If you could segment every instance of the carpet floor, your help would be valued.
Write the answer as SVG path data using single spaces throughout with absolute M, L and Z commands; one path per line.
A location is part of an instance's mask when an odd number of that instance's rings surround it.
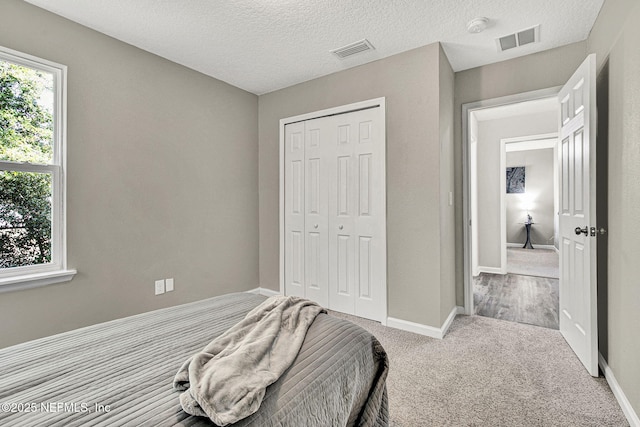
M 539 327 L 477 316 L 457 316 L 444 339 L 439 340 L 408 332 L 385 327 L 376 322 L 331 311 L 334 316 L 348 319 L 373 333 L 386 349 L 391 364 L 387 383 L 389 399 L 391 425 L 395 427 L 440 426 L 628 426 L 627 421 L 604 378 L 591 378 L 566 343 L 558 331 Z

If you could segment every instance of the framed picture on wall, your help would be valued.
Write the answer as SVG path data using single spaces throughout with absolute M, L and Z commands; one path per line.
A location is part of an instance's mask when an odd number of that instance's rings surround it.
M 525 166 L 519 167 L 506 167 L 506 193 L 525 193 Z

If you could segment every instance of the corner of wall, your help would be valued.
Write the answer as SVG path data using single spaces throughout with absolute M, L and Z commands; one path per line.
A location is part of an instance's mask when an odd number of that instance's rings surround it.
M 455 176 L 454 151 L 454 72 L 440 42 L 439 44 L 439 83 L 438 87 L 439 105 L 440 171 L 440 192 L 439 196 L 440 212 L 440 297 L 440 323 L 445 322 L 450 317 L 450 313 L 456 304 L 456 276 L 455 267 L 456 263 L 455 236 L 454 180 Z

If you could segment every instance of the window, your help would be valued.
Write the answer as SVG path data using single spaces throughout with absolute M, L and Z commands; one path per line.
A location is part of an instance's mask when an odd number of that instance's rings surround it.
M 0 47 L 0 292 L 13 289 L 45 285 L 71 279 L 76 271 L 66 269 L 65 184 L 65 97 L 66 67 L 54 63 Z

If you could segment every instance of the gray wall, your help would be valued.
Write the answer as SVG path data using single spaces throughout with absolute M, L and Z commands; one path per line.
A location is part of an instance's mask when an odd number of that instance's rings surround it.
M 553 133 L 557 131 L 558 118 L 556 112 L 550 111 L 521 116 L 490 120 L 478 121 L 477 171 L 478 223 L 478 263 L 479 267 L 501 268 L 501 250 L 502 246 L 501 235 L 501 221 L 500 196 L 502 191 L 501 184 L 501 178 L 505 171 L 500 169 L 500 157 L 501 139 Z
M 68 65 L 68 264 L 79 272 L 69 283 L 0 294 L 0 347 L 91 324 L 229 292 L 246 290 L 258 286 L 258 196 L 257 97 L 251 94 L 71 22 L 19 0 L 1 0 L 0 45 Z M 175 277 L 175 292 L 154 297 L 154 279 Z
M 451 182 L 441 187 L 440 180 L 448 176 L 448 171 L 441 171 L 440 150 L 448 146 L 450 139 L 450 117 L 440 120 L 440 108 L 450 110 L 445 99 L 441 102 L 440 91 L 441 73 L 449 75 L 442 78 L 443 97 L 450 98 L 453 77 L 439 44 L 433 44 L 270 93 L 259 97 L 260 203 L 260 286 L 275 290 L 279 290 L 279 119 L 373 98 L 386 97 L 387 167 L 388 316 L 432 326 L 441 327 L 442 311 L 448 315 L 453 306 L 441 308 L 441 299 L 454 300 L 448 296 L 442 295 L 443 289 L 453 293 L 453 272 L 444 272 L 441 263 L 441 246 L 447 249 L 454 244 L 452 234 L 441 236 L 441 216 L 451 215 L 452 207 L 441 208 L 442 188 L 451 188 Z M 449 239 L 444 244 L 442 238 Z
M 563 85 L 586 57 L 586 41 L 584 41 L 530 55 L 455 73 L 455 77 L 454 142 L 455 152 L 456 236 L 456 297 L 457 305 L 464 305 L 463 238 L 462 170 L 462 124 L 461 113 L 463 104 Z
M 454 78 L 454 74 L 444 51 L 440 49 L 439 95 L 440 103 L 439 110 L 440 124 L 440 206 L 440 279 L 441 288 L 440 301 L 440 324 L 444 323 L 450 312 L 455 305 L 455 214 L 454 206 L 449 204 L 449 194 L 454 192 L 454 171 L 453 122 Z
M 607 348 L 601 350 L 623 391 L 636 413 L 640 416 L 640 364 L 637 359 L 640 352 L 640 334 L 637 326 L 640 322 L 640 265 L 638 261 L 640 257 L 640 223 L 637 216 L 640 211 L 640 97 L 640 50 L 637 45 L 640 35 L 640 3 L 636 0 L 607 0 L 599 16 L 588 40 L 589 51 L 596 52 L 599 68 L 608 60 L 608 65 L 601 69 L 600 75 L 608 79 L 608 237 L 608 276 L 605 300 L 606 306 Z M 607 147 L 599 144 L 597 149 L 604 151 Z
M 516 193 L 506 194 L 505 200 L 506 210 L 506 227 L 507 243 L 516 243 L 522 245 L 526 239 L 526 233 L 523 223 L 526 219 L 527 196 L 531 204 L 529 212 L 533 219 L 530 236 L 533 245 L 553 245 L 555 236 L 554 223 L 554 150 L 551 148 L 511 152 L 506 152 L 506 167 L 525 166 L 525 193 Z

